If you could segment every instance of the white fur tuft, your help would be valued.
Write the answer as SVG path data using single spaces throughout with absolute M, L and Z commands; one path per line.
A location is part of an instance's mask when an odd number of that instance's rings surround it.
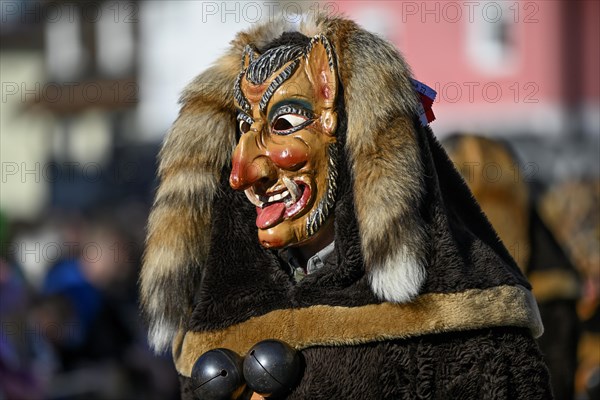
M 175 327 L 174 327 L 162 318 L 152 323 L 149 329 L 148 338 L 150 346 L 155 353 L 162 353 L 168 350 L 177 331 Z
M 413 256 L 407 253 L 406 247 L 404 245 L 398 252 L 390 257 L 385 263 L 373 266 L 370 272 L 370 281 L 372 290 L 378 298 L 391 302 L 400 303 L 407 302 L 419 294 L 419 292 L 426 278 L 426 271 L 424 266 Z

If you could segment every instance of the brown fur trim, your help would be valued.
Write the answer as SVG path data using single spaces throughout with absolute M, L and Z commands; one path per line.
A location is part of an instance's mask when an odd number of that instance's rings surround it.
M 319 305 L 306 308 L 277 310 L 219 331 L 203 332 L 180 332 L 174 341 L 173 354 L 177 370 L 184 376 L 189 376 L 194 363 L 199 356 L 211 349 L 222 347 L 244 354 L 257 342 L 270 338 L 280 339 L 299 349 L 320 345 L 339 346 L 406 338 L 415 336 L 496 326 L 516 326 L 529 328 L 534 336 L 539 337 L 543 330 L 536 303 L 529 291 L 519 286 L 501 286 L 483 290 L 474 289 L 458 293 L 434 294 L 425 294 L 406 304 L 383 303 L 356 307 L 343 307 Z
M 527 276 L 533 288 L 532 290 L 536 300 L 540 303 L 560 299 L 565 299 L 574 300 L 580 298 L 580 285 L 573 273 L 568 270 L 555 269 L 546 271 L 534 271 Z
M 254 27 L 237 35 L 228 53 L 187 87 L 181 99 L 183 104 L 179 117 L 167 137 L 160 155 L 160 184 L 149 220 L 146 252 L 140 279 L 142 307 L 150 322 L 150 342 L 157 351 L 165 349 L 192 309 L 194 295 L 200 284 L 204 262 L 208 253 L 211 228 L 211 204 L 218 187 L 218 174 L 229 161 L 235 140 L 235 118 L 233 85 L 241 66 L 241 59 L 245 46 L 251 44 L 259 49 L 286 31 L 298 31 L 310 37 L 323 33 L 330 41 L 340 61 L 339 74 L 346 100 L 348 123 L 347 153 L 351 160 L 354 177 L 357 214 L 365 263 L 370 275 L 373 291 L 383 300 L 401 302 L 416 296 L 425 280 L 424 260 L 427 240 L 418 209 L 422 193 L 422 166 L 412 119 L 418 101 L 409 80 L 411 73 L 401 56 L 389 42 L 360 29 L 353 21 L 317 16 L 292 24 L 282 19 Z

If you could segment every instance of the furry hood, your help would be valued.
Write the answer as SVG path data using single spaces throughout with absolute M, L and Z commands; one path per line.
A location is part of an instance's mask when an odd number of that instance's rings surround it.
M 428 127 L 421 127 L 417 117 L 417 97 L 410 82 L 411 72 L 393 45 L 363 30 L 350 20 L 317 16 L 293 25 L 281 20 L 239 33 L 227 53 L 186 88 L 182 97 L 182 110 L 166 139 L 160 154 L 160 184 L 149 220 L 146 252 L 140 280 L 142 305 L 150 323 L 150 340 L 154 348 L 161 351 L 173 342 L 179 372 L 187 376 L 196 357 L 211 347 L 227 347 L 243 353 L 257 338 L 280 337 L 300 348 L 319 344 L 356 343 L 429 333 L 499 325 L 528 326 L 536 336 L 541 334 L 541 323 L 527 283 Z M 339 110 L 339 198 L 335 207 L 335 256 L 325 267 L 295 284 L 285 271 L 276 252 L 261 248 L 256 238 L 255 210 L 242 193 L 234 192 L 229 186 L 230 158 L 236 143 L 233 87 L 245 45 L 252 44 L 259 50 L 286 31 L 298 31 L 309 37 L 324 35 L 335 49 L 342 92 Z M 355 329 L 362 317 L 366 329 L 359 332 Z

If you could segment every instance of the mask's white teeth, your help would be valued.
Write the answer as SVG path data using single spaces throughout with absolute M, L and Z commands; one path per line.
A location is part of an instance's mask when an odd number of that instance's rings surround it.
M 269 203 L 274 202 L 280 201 L 281 200 L 287 196 L 289 195 L 289 193 L 288 191 L 284 191 L 284 192 L 277 194 L 274 195 L 269 197 L 268 200 Z
M 295 202 L 300 198 L 301 193 L 300 189 L 296 183 L 287 177 L 284 176 L 282 179 L 285 186 L 286 186 L 290 193 L 292 197 L 292 201 Z
M 258 197 L 251 188 L 244 190 L 244 192 L 249 201 L 254 205 L 260 208 L 263 208 L 264 204 L 262 201 L 260 201 Z

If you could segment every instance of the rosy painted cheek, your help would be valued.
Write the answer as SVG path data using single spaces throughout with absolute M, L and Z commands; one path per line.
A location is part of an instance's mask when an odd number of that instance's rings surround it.
M 308 148 L 302 143 L 300 142 L 289 145 L 273 145 L 268 153 L 269 157 L 279 168 L 287 170 L 296 170 L 301 168 L 308 161 Z

